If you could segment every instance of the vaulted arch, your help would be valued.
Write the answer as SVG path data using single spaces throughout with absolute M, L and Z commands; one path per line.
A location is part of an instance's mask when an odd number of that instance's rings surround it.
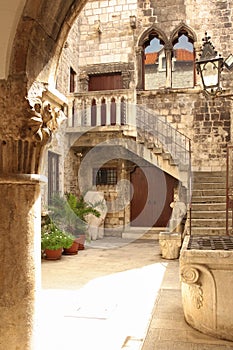
M 85 0 L 56 0 L 27 0 L 21 17 L 18 24 L 17 28 L 10 60 L 9 75 L 12 76 L 25 75 L 29 87 L 33 81 L 37 79 L 44 82 L 53 82 L 62 48 L 73 23 L 84 6 L 88 2 Z

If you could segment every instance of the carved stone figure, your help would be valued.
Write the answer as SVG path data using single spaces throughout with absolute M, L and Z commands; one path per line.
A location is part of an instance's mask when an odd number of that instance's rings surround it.
M 89 236 L 91 240 L 102 239 L 104 236 L 104 220 L 106 216 L 107 212 L 107 207 L 106 202 L 104 198 L 104 193 L 96 191 L 88 191 L 84 197 L 85 202 L 90 203 L 98 212 L 99 210 L 100 216 L 98 217 L 97 218 L 94 214 L 90 213 L 85 216 L 85 218 L 88 224 L 88 228 Z
M 184 202 L 180 201 L 178 195 L 174 195 L 174 200 L 175 201 L 171 202 L 170 207 L 173 209 L 172 212 L 171 218 L 169 222 L 169 232 L 177 232 L 182 233 L 182 231 L 181 224 L 182 220 L 186 214 L 187 210 L 186 204 Z

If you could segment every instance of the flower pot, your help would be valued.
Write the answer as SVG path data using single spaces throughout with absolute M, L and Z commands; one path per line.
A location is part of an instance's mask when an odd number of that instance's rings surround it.
M 47 256 L 45 256 L 47 260 L 57 260 L 61 258 L 62 254 L 63 248 L 60 248 L 56 250 L 45 249 L 45 255 Z
M 69 248 L 64 248 L 63 254 L 66 255 L 74 255 L 78 253 L 79 245 L 79 244 L 75 239 L 71 247 Z
M 85 234 L 81 234 L 83 235 L 79 235 L 79 237 L 74 240 L 79 243 L 78 251 L 79 250 L 84 250 L 85 248 L 84 243 L 85 245 Z

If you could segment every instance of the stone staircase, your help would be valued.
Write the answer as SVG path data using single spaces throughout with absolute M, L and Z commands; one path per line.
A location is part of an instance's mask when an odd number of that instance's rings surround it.
M 193 172 L 193 188 L 192 192 L 191 233 L 193 235 L 226 235 L 226 172 Z

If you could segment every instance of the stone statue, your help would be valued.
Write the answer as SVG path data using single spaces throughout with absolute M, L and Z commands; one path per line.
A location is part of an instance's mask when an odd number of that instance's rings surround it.
M 174 195 L 174 200 L 175 201 L 171 202 L 170 206 L 173 210 L 172 209 L 172 214 L 169 223 L 169 232 L 177 232 L 182 233 L 181 224 L 182 220 L 186 214 L 187 210 L 186 204 L 184 202 L 180 201 L 178 195 Z
M 91 240 L 102 239 L 104 236 L 104 222 L 107 212 L 107 207 L 103 192 L 95 191 L 88 191 L 84 197 L 85 202 L 89 204 L 100 213 L 100 217 L 96 217 L 94 214 L 90 213 L 85 216 L 85 219 L 88 225 L 88 230 L 89 236 Z

